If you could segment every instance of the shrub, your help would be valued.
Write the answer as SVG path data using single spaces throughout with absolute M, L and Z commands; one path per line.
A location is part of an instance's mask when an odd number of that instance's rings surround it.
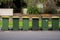
M 40 14 L 40 10 L 36 7 L 35 7 L 29 6 L 31 7 L 28 7 L 27 13 L 32 14 Z

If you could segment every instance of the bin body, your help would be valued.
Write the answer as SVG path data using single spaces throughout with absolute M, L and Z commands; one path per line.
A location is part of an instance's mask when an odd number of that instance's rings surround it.
M 59 18 L 52 18 L 52 29 L 54 30 L 58 30 L 59 28 Z
M 39 19 L 37 18 L 33 18 L 32 21 L 32 30 L 39 30 Z
M 23 18 L 23 30 L 28 30 L 29 28 L 29 18 Z
M 13 30 L 18 30 L 19 28 L 19 18 L 13 18 Z
M 42 18 L 42 30 L 48 30 L 48 23 L 49 19 L 47 18 Z
M 1 19 L 0 21 L 0 29 L 1 27 Z
M 4 30 L 8 30 L 9 22 L 9 18 L 2 18 L 2 28 L 0 29 Z

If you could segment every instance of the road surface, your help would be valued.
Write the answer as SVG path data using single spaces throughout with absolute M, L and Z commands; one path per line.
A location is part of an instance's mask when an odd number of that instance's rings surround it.
M 60 40 L 60 32 L 58 31 L 1 31 L 0 34 L 0 40 Z

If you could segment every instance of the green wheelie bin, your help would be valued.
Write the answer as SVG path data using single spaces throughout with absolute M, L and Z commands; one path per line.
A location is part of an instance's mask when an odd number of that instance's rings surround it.
M 32 30 L 39 30 L 39 19 L 37 18 L 33 18 L 32 21 Z
M 42 18 L 42 30 L 48 30 L 48 25 L 49 19 L 47 18 Z
M 8 30 L 9 22 L 9 18 L 2 18 L 2 26 L 1 30 L 5 30 L 3 31 L 7 30 L 6 31 Z
M 29 30 L 29 18 L 23 18 L 23 29 L 24 31 Z
M 19 30 L 19 18 L 13 18 L 13 30 Z
M 59 18 L 52 18 L 52 29 L 55 30 L 59 30 Z

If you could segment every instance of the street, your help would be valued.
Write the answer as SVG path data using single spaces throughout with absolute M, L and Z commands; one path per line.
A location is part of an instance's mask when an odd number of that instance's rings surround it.
M 0 40 L 60 40 L 60 32 L 58 31 L 1 31 L 0 34 Z

